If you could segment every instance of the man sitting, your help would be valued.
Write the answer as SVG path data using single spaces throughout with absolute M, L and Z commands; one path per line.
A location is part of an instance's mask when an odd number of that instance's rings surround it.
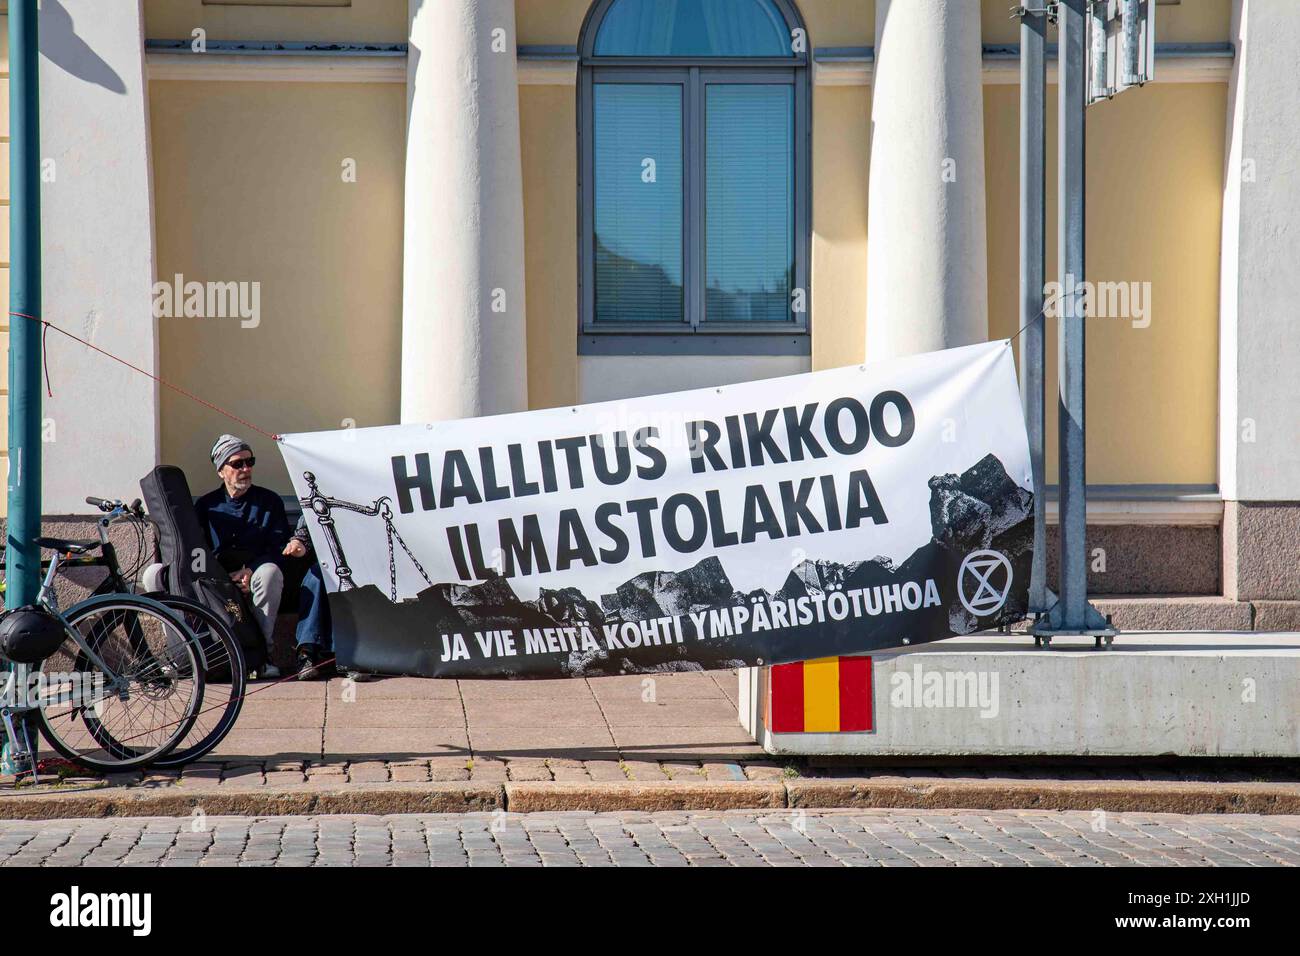
M 298 678 L 310 679 L 318 674 L 318 648 L 328 644 L 328 620 L 323 587 L 315 561 L 303 568 L 310 544 L 304 523 L 299 522 L 300 536 L 291 533 L 283 501 L 274 491 L 253 484 L 252 477 L 256 459 L 248 442 L 225 433 L 213 444 L 210 456 L 223 485 L 199 498 L 195 506 L 200 525 L 206 530 L 212 551 L 218 561 L 242 590 L 249 594 L 256 619 L 266 643 L 268 660 L 257 676 L 272 679 L 280 677 L 280 670 L 269 662 L 274 630 L 288 571 L 290 579 L 302 576 L 298 630 Z M 146 590 L 161 590 L 163 565 L 154 565 L 144 571 L 143 584 Z
M 332 641 L 328 605 L 323 577 L 318 560 L 312 559 L 304 571 L 299 591 L 299 618 L 296 630 L 297 654 L 299 679 L 310 679 L 319 675 L 318 662 L 332 650 Z M 304 513 L 300 517 L 292 538 L 285 550 L 285 554 L 291 554 L 290 548 L 294 549 L 293 556 L 312 554 L 313 550 Z M 301 546 L 301 552 L 297 552 L 297 546 Z

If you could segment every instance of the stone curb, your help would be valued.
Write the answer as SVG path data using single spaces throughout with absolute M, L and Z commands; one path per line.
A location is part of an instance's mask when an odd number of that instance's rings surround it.
M 978 809 L 987 810 L 1103 810 L 1121 812 L 1300 814 L 1300 783 L 1259 783 L 1014 780 L 959 780 L 938 778 L 796 779 L 787 783 L 788 805 L 793 808 L 819 809 L 840 808 Z
M 781 782 L 690 782 L 655 781 L 599 784 L 573 783 L 506 783 L 506 808 L 512 812 L 546 812 L 579 810 L 591 812 L 634 811 L 765 809 L 785 808 L 787 801 L 786 789 Z
M 28 795 L 6 795 L 0 799 L 0 819 L 39 819 L 125 816 L 190 816 L 197 808 L 207 815 L 244 815 L 248 816 L 341 814 L 459 813 L 489 811 L 505 807 L 503 786 L 461 783 L 426 783 L 418 785 L 394 784 L 349 785 L 344 787 L 314 787 L 307 785 L 279 788 L 244 788 L 189 790 L 180 787 L 158 788 L 101 788 L 72 793 L 44 793 Z
M 0 795 L 0 819 L 36 819 L 165 816 L 190 816 L 197 808 L 207 815 L 267 816 L 271 815 L 453 813 L 507 810 L 511 812 L 717 810 L 748 809 L 834 809 L 1103 810 L 1114 812 L 1300 814 L 1300 783 L 1235 783 L 1026 780 L 960 780 L 944 778 L 882 777 L 864 778 L 795 779 L 783 782 L 685 782 L 669 781 L 613 783 L 551 782 L 494 784 L 450 783 L 403 783 L 206 789 L 101 787 L 75 791 Z

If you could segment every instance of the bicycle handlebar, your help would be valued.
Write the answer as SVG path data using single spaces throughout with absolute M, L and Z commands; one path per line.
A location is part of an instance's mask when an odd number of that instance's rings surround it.
M 97 508 L 101 511 L 108 514 L 120 513 L 129 514 L 139 517 L 144 517 L 144 509 L 140 499 L 134 499 L 129 505 L 125 505 L 121 500 L 106 499 L 93 496 L 89 496 L 85 498 L 86 503 Z

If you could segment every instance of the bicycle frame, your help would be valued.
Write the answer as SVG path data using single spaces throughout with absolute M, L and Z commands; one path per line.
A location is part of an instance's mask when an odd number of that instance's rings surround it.
M 57 553 L 50 563 L 37 594 L 37 603 L 43 605 L 60 620 L 65 632 L 87 656 L 89 660 L 107 674 L 114 673 L 83 637 L 79 631 L 68 624 L 59 607 L 57 594 L 53 587 L 53 582 L 62 563 L 61 557 Z M 92 602 L 105 603 L 102 595 L 100 598 L 92 597 L 73 606 L 78 609 L 88 605 Z M 151 602 L 158 605 L 155 609 L 170 618 L 170 612 L 160 604 Z M 115 678 L 114 685 L 120 680 Z
M 79 561 L 56 554 L 48 564 L 35 600 L 58 618 L 69 638 L 102 673 L 114 676 L 94 701 L 80 701 L 91 706 L 121 690 L 123 681 L 105 662 L 77 628 L 68 623 L 68 617 L 61 611 L 53 583 L 61 567 L 74 563 L 84 566 L 101 561 Z M 131 598 L 163 619 L 182 635 L 190 633 L 183 619 L 169 607 L 141 594 L 135 594 L 125 587 L 112 546 L 108 545 L 109 550 L 103 560 L 110 569 L 109 574 L 92 595 L 68 608 L 68 614 L 80 613 L 100 606 L 117 604 L 123 593 L 131 594 Z M 27 665 L 14 665 L 5 680 L 2 701 L 15 700 L 19 677 L 26 683 Z M 0 710 L 7 731 L 12 715 L 38 709 L 39 704 L 13 702 Z M 198 658 L 198 666 L 208 669 L 208 662 L 201 641 L 188 641 Z M 114 590 L 100 592 L 106 583 Z M 53 697 L 52 702 L 65 702 Z M 101 526 L 100 537 L 106 534 Z
M 100 544 L 99 555 L 78 557 L 57 553 L 47 562 L 41 562 L 46 569 L 35 602 L 43 605 L 60 619 L 67 634 L 87 655 L 92 662 L 106 673 L 113 673 L 76 630 L 68 625 L 59 605 L 57 593 L 53 585 L 59 571 L 66 567 L 106 567 L 109 573 L 92 592 L 91 596 L 73 605 L 68 611 L 81 610 L 105 603 L 111 598 L 123 594 L 131 594 L 147 604 L 152 611 L 161 615 L 184 635 L 188 630 L 180 616 L 158 601 L 136 593 L 130 582 L 123 578 L 114 547 L 107 531 L 114 520 L 126 514 L 126 510 L 120 506 L 96 521 Z M 199 642 L 193 642 L 200 655 L 200 663 L 206 668 L 207 662 Z M 5 567 L 0 561 L 0 571 Z
M 115 549 L 108 536 L 108 528 L 114 519 L 126 512 L 120 507 L 97 521 L 100 544 L 100 556 L 79 556 L 57 553 L 47 562 L 42 562 L 45 572 L 35 600 L 58 618 L 67 636 L 103 674 L 114 676 L 93 700 L 76 699 L 75 704 L 92 707 L 107 697 L 120 693 L 124 682 L 107 664 L 81 632 L 71 625 L 60 608 L 54 582 L 60 570 L 66 567 L 103 566 L 109 573 L 87 598 L 72 605 L 67 612 L 71 614 L 118 602 L 123 594 L 128 594 L 144 608 L 159 616 L 179 634 L 193 636 L 180 615 L 157 600 L 136 593 L 130 583 L 122 576 Z M 27 686 L 28 665 L 14 664 L 5 675 L 0 690 L 0 729 L 9 743 L 9 760 L 16 764 L 21 761 L 29 762 L 34 781 L 37 777 L 35 751 L 32 745 L 30 723 L 22 717 L 41 708 L 43 702 L 30 700 L 25 689 L 19 701 L 19 684 Z M 206 670 L 209 664 L 201 641 L 187 640 L 197 657 L 196 664 Z M 46 707 L 51 703 L 72 702 L 57 697 L 43 701 Z M 132 633 L 131 640 L 136 641 L 139 636 Z

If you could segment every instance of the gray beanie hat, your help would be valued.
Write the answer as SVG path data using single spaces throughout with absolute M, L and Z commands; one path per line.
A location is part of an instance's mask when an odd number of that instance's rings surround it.
M 251 446 L 241 438 L 228 434 L 223 434 L 216 441 L 212 447 L 210 454 L 212 462 L 218 470 L 223 467 L 227 460 L 236 453 L 242 451 L 252 451 Z

